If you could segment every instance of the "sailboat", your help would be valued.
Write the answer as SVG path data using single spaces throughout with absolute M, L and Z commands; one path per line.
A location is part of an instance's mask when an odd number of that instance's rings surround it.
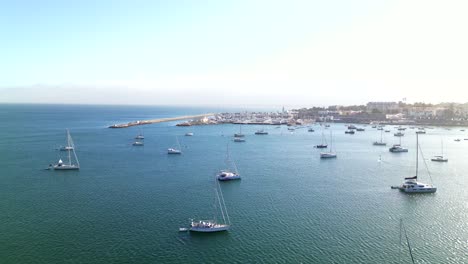
M 268 135 L 268 132 L 264 130 L 264 128 L 261 129 L 256 131 L 255 134 L 256 135 Z
M 404 152 L 408 152 L 408 149 L 407 148 L 403 148 L 401 145 L 401 137 L 399 137 L 399 144 L 395 144 L 390 148 L 389 149 L 390 152 L 397 153 Z
M 437 155 L 432 158 L 431 157 L 431 161 L 440 162 L 446 162 L 449 160 L 446 158 L 444 158 L 443 151 L 443 140 L 441 140 L 441 155 Z
M 60 158 L 57 164 L 51 167 L 55 170 L 79 170 L 80 167 L 78 159 L 75 152 L 75 147 L 71 136 L 68 129 L 67 130 L 67 144 L 66 149 L 63 150 L 67 152 L 68 161 L 69 162 L 65 163 Z M 72 164 L 72 157 L 71 153 L 73 153 L 73 156 L 76 162 L 76 164 Z
M 213 220 L 197 220 L 191 219 L 189 230 L 192 232 L 199 232 L 208 233 L 226 231 L 230 228 L 231 224 L 223 196 L 219 182 L 215 181 L 216 186 L 215 187 L 215 214 L 218 209 L 218 205 L 223 219 L 222 223 L 219 223 L 216 219 L 216 215 Z
M 383 142 L 383 130 L 381 130 L 381 134 L 380 141 L 375 141 L 373 144 L 373 145 L 378 146 L 386 146 L 386 144 L 387 143 Z
M 327 148 L 328 146 L 327 141 L 326 143 L 326 138 L 324 134 L 323 127 L 322 130 L 322 139 L 321 144 L 316 145 L 315 147 L 318 148 Z
M 419 154 L 418 156 L 419 150 L 418 134 L 416 134 L 416 175 L 412 177 L 406 177 L 404 183 L 398 187 L 399 190 L 406 193 L 432 193 L 436 192 L 437 188 L 431 184 L 427 184 L 423 183 L 417 181 L 418 174 Z
M 236 142 L 245 142 L 246 141 L 245 138 L 241 137 L 234 137 L 233 141 Z
M 240 127 L 239 133 L 235 133 L 234 136 L 235 137 L 239 137 L 237 138 L 242 137 L 246 136 L 243 134 L 242 133 L 242 125 L 238 126 Z
M 143 133 L 142 135 L 141 131 L 140 129 L 139 134 L 134 138 L 138 140 L 143 140 L 144 138 Z
M 333 144 L 332 146 L 333 141 L 332 136 L 332 131 L 330 131 L 330 147 L 329 152 L 321 152 L 320 154 L 320 158 L 324 159 L 329 158 L 335 158 L 337 157 L 336 153 L 334 153 L 332 148 Z
M 223 181 L 236 180 L 241 179 L 241 178 L 238 172 L 235 162 L 230 159 L 229 147 L 227 144 L 227 151 L 225 163 L 226 163 L 226 169 L 220 171 L 216 176 L 219 181 Z M 228 170 L 230 163 L 232 163 L 234 170 L 234 171 Z
M 168 154 L 182 154 L 181 149 L 181 148 L 178 138 L 176 137 L 177 144 L 178 148 L 168 148 Z

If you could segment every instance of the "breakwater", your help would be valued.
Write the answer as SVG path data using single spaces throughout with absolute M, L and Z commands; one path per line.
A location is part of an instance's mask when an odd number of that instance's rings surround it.
M 108 127 L 110 128 L 125 128 L 133 126 L 144 125 L 158 123 L 164 122 L 168 122 L 182 120 L 198 119 L 202 119 L 215 115 L 212 113 L 209 113 L 205 114 L 195 115 L 181 116 L 177 117 L 163 118 L 148 120 L 140 120 L 122 124 L 115 124 Z

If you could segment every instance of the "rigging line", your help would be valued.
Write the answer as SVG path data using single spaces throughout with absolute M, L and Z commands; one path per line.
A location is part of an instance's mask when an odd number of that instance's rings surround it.
M 400 231 L 399 236 L 399 261 L 397 262 L 401 263 L 401 259 L 402 249 L 401 244 L 402 246 L 402 226 L 403 222 L 402 221 L 404 220 L 400 219 L 400 229 L 399 233 Z
M 225 202 L 224 197 L 222 193 L 221 187 L 219 181 L 217 181 L 218 189 L 219 187 L 220 197 L 221 197 L 223 206 L 224 206 L 223 209 L 225 211 L 226 217 L 228 221 L 228 224 L 231 225 L 230 217 L 229 217 L 227 209 Z
M 222 209 L 221 201 L 219 197 L 219 194 L 217 189 L 215 189 L 215 192 L 218 199 L 217 198 L 220 208 L 221 208 L 221 212 L 223 219 L 224 224 L 226 222 L 223 207 Z
M 424 159 L 424 155 L 420 146 L 419 147 L 420 152 L 421 150 L 421 155 L 425 165 L 426 170 L 430 178 L 431 182 L 432 184 L 433 182 L 430 171 L 429 171 L 427 163 L 425 157 Z
M 411 248 L 407 234 L 406 229 L 403 223 L 403 227 L 407 243 L 407 244 L 411 258 L 413 264 L 415 263 L 414 260 Z

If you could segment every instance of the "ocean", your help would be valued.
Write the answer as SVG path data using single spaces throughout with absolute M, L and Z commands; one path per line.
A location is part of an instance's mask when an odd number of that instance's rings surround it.
M 371 142 L 380 140 L 380 132 L 368 125 L 363 132 L 348 135 L 344 124 L 334 123 L 327 129 L 314 124 L 315 132 L 308 132 L 306 127 L 290 132 L 285 126 L 243 126 L 242 131 L 246 136 L 246 143 L 232 143 L 232 135 L 239 131 L 239 125 L 221 125 L 178 127 L 172 122 L 109 130 L 109 125 L 131 121 L 214 112 L 224 109 L 165 107 L 0 104 L 0 263 L 411 263 L 407 244 L 400 243 L 400 219 L 403 219 L 416 263 L 468 263 L 468 139 L 468 133 L 456 128 L 433 127 L 419 137 L 422 154 L 419 165 L 420 181 L 437 185 L 436 194 L 407 195 L 389 187 L 401 183 L 404 177 L 415 176 L 415 130 L 407 129 L 401 143 L 410 149 L 408 153 L 389 153 L 388 148 L 399 141 L 393 134 L 397 129 L 388 125 L 392 132 L 383 134 L 388 146 L 373 146 Z M 190 219 L 219 217 L 213 209 L 215 173 L 225 167 L 226 150 L 228 143 L 231 159 L 235 162 L 242 177 L 241 181 L 220 183 L 232 225 L 228 232 L 205 234 L 179 232 L 179 227 L 187 227 Z M 80 171 L 54 171 L 44 169 L 65 155 L 56 148 L 66 144 L 66 129 L 70 130 L 81 166 Z M 332 130 L 333 145 L 338 157 L 331 160 L 321 160 L 315 145 L 320 143 L 323 133 L 329 142 Z M 430 162 L 430 157 L 440 154 L 442 139 L 447 163 Z M 167 148 L 175 146 L 179 140 L 183 155 L 167 155 Z M 144 147 L 131 146 L 140 131 L 145 136 Z M 270 135 L 258 136 L 253 133 L 260 128 L 266 129 Z M 184 137 L 186 132 L 194 132 L 194 137 Z

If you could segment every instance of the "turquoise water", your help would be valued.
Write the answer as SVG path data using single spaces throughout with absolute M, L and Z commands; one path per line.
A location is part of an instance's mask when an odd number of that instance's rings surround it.
M 403 177 L 413 176 L 415 164 L 415 137 L 409 128 L 401 143 L 409 148 L 409 153 L 391 154 L 387 147 L 372 146 L 372 142 L 380 139 L 380 132 L 368 126 L 365 131 L 346 136 L 344 124 L 331 124 L 338 158 L 333 160 L 319 160 L 319 150 L 312 148 L 321 141 L 320 126 L 311 134 L 305 127 L 292 133 L 285 128 L 265 127 L 270 134 L 264 137 L 252 134 L 261 126 L 243 126 L 247 142 L 230 144 L 231 155 L 243 177 L 241 181 L 220 184 L 233 225 L 229 232 L 210 234 L 178 233 L 178 227 L 188 226 L 188 218 L 213 218 L 213 178 L 216 171 L 223 168 L 227 143 L 240 127 L 235 125 L 202 126 L 186 128 L 174 126 L 175 122 L 120 129 L 107 129 L 107 125 L 137 120 L 210 112 L 218 109 L 142 107 L 24 105 L 0 105 L 0 263 L 410 263 L 408 250 L 399 244 L 399 219 L 404 218 L 416 263 L 468 263 L 468 140 L 468 133 L 456 129 L 433 128 L 419 138 L 425 159 L 440 153 L 440 141 L 444 138 L 444 152 L 449 159 L 446 164 L 427 161 L 430 177 L 421 161 L 421 181 L 434 183 L 438 188 L 437 193 L 426 195 L 407 195 L 389 188 L 402 182 Z M 43 170 L 63 154 L 54 149 L 65 143 L 65 128 L 70 129 L 81 166 L 80 172 Z M 183 148 L 182 156 L 167 156 L 166 149 L 176 145 L 177 135 Z M 131 142 L 140 129 L 146 138 L 144 147 L 132 147 Z M 393 133 L 385 133 L 385 140 L 390 144 L 397 143 Z M 194 137 L 183 137 L 187 131 L 194 132 Z

